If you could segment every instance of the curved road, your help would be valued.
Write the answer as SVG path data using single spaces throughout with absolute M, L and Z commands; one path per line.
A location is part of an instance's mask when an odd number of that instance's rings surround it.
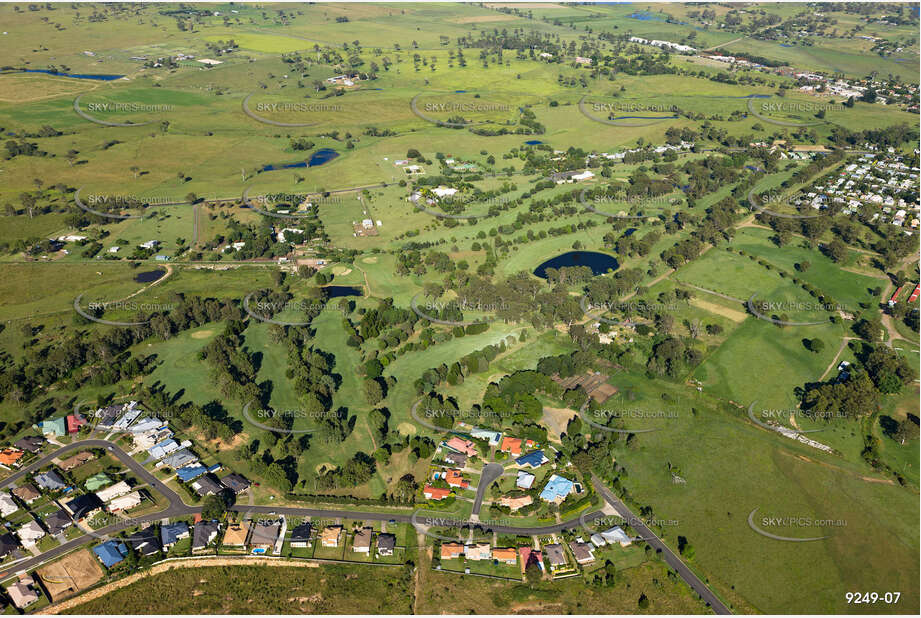
M 504 473 L 504 468 L 501 464 L 495 463 L 487 463 L 484 467 L 481 473 L 477 488 L 476 496 L 472 511 L 473 515 L 478 516 L 481 509 L 482 502 L 486 491 L 496 479 L 497 479 Z

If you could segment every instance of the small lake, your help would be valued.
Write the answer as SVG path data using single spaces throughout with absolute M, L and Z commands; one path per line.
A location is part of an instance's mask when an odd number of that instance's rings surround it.
M 70 74 L 48 70 L 30 69 L 22 69 L 21 72 L 30 73 L 42 73 L 54 76 L 59 76 L 80 79 L 107 81 L 113 81 L 124 77 L 124 75 L 100 74 Z
M 326 292 L 327 298 L 334 298 L 352 296 L 363 296 L 363 292 L 362 288 L 351 286 L 344 286 L 330 285 L 325 287 L 322 289 Z
M 324 148 L 316 151 L 312 154 L 309 160 L 294 163 L 274 165 L 270 164 L 263 167 L 261 171 L 272 171 L 284 169 L 303 168 L 318 166 L 325 164 L 340 155 L 336 151 L 328 148 Z
M 533 271 L 536 276 L 546 279 L 546 268 L 553 268 L 558 269 L 564 267 L 585 266 L 590 267 L 594 276 L 604 274 L 610 270 L 616 270 L 619 265 L 617 260 L 613 257 L 604 253 L 588 251 L 571 251 L 550 259 L 542 263 Z
M 166 274 L 166 270 L 154 270 L 150 271 L 147 271 L 136 274 L 133 281 L 140 283 L 150 283 L 158 280 Z
M 543 142 L 539 140 L 529 140 L 524 143 L 527 145 L 538 145 L 543 144 Z

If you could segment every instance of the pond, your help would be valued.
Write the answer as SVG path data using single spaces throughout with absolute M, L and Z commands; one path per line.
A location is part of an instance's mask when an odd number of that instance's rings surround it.
M 22 69 L 22 72 L 31 73 L 42 73 L 55 76 L 60 76 L 79 79 L 97 80 L 104 81 L 113 81 L 125 77 L 124 75 L 104 74 L 69 74 L 50 70 L 32 69 Z
M 166 274 L 166 270 L 160 270 L 156 270 L 141 272 L 135 275 L 134 281 L 140 283 L 150 283 L 158 280 Z
M 363 296 L 363 292 L 362 288 L 351 286 L 328 285 L 323 288 L 326 292 L 327 298 L 334 298 L 352 296 Z
M 318 166 L 322 165 L 339 156 L 337 152 L 328 148 L 324 148 L 316 151 L 312 154 L 309 160 L 294 163 L 273 165 L 269 164 L 264 166 L 261 171 L 272 171 L 284 169 L 303 168 Z
M 543 142 L 539 140 L 529 140 L 524 142 L 527 145 L 539 145 L 543 144 Z
M 542 263 L 533 271 L 535 275 L 541 278 L 546 278 L 546 268 L 553 268 L 558 269 L 563 267 L 586 266 L 591 268 L 593 275 L 597 276 L 605 273 L 609 270 L 616 270 L 619 265 L 616 259 L 608 254 L 590 251 L 570 251 L 550 259 Z

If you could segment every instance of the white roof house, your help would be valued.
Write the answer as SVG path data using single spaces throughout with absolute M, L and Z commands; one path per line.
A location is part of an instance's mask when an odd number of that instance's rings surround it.
M 33 520 L 23 526 L 17 531 L 17 535 L 20 539 L 23 545 L 28 547 L 34 545 L 37 540 L 45 536 L 45 532 L 37 521 Z
M 530 489 L 532 486 L 536 477 L 532 474 L 524 471 L 523 470 L 519 470 L 516 482 L 516 486 L 523 489 Z
M 439 197 L 448 197 L 452 196 L 457 193 L 458 189 L 440 186 L 433 189 L 433 193 Z
M 133 508 L 141 503 L 142 499 L 140 494 L 137 490 L 127 494 L 113 499 L 108 503 L 107 507 L 110 512 L 114 512 L 122 510 L 127 510 Z
M 121 481 L 109 487 L 96 492 L 96 496 L 103 502 L 108 502 L 118 497 L 122 496 L 131 492 L 131 488 L 126 481 Z
M 618 543 L 622 546 L 630 545 L 632 541 L 628 535 L 618 526 L 615 526 L 601 533 L 602 538 L 609 544 Z
M 20 509 L 8 492 L 3 492 L 0 496 L 0 516 L 6 517 Z

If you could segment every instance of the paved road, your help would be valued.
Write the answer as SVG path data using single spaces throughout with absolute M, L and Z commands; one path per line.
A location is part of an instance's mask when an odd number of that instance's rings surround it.
M 487 463 L 481 472 L 477 488 L 476 496 L 471 514 L 478 516 L 481 508 L 482 503 L 485 493 L 495 480 L 499 478 L 504 473 L 504 468 L 501 464 L 495 463 Z
M 693 573 L 676 554 L 643 523 L 641 519 L 635 516 L 624 503 L 617 498 L 593 473 L 592 480 L 595 489 L 639 535 L 643 538 L 653 547 L 660 550 L 667 564 L 674 569 L 691 588 L 695 590 L 708 606 L 718 614 L 727 615 L 732 613 L 709 588 L 706 584 Z

